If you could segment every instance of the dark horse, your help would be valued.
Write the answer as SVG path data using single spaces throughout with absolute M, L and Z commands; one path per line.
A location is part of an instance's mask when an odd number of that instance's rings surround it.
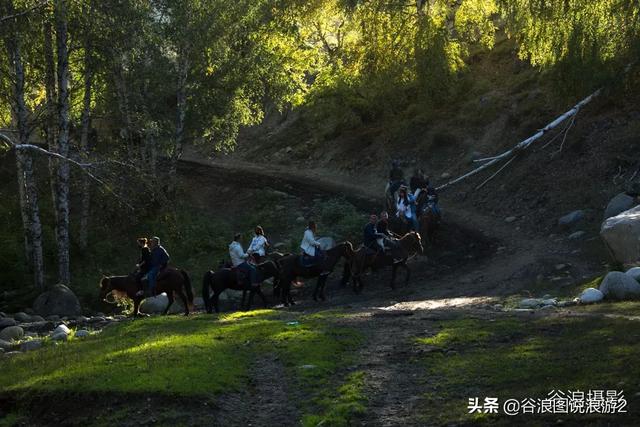
M 324 292 L 327 278 L 341 258 L 345 258 L 348 262 L 354 254 L 352 243 L 345 241 L 326 251 L 324 260 L 318 264 L 308 267 L 302 266 L 300 262 L 300 255 L 294 254 L 289 255 L 282 258 L 278 261 L 280 268 L 280 282 L 282 303 L 286 306 L 294 303 L 290 293 L 291 285 L 292 281 L 297 277 L 309 278 L 318 277 L 318 279 L 313 294 L 314 300 L 325 300 L 325 296 Z M 343 277 L 343 281 L 348 280 Z
M 356 293 L 361 293 L 363 286 L 362 274 L 368 269 L 376 270 L 383 267 L 390 266 L 392 267 L 391 289 L 395 289 L 395 282 L 397 267 L 402 266 L 406 272 L 405 284 L 408 283 L 410 276 L 410 268 L 406 265 L 408 258 L 414 255 L 423 253 L 423 248 L 420 234 L 415 232 L 410 232 L 397 240 L 398 247 L 392 250 L 388 250 L 384 253 L 377 253 L 370 249 L 363 246 L 356 251 L 354 256 L 349 264 L 349 273 L 351 277 L 353 288 Z
M 174 292 L 182 300 L 185 310 L 185 315 L 189 315 L 189 307 L 193 305 L 193 301 L 194 297 L 189 276 L 186 271 L 169 267 L 160 273 L 157 279 L 155 293 L 158 295 L 164 292 L 168 296 L 169 303 L 164 312 L 165 316 L 174 301 Z M 143 296 L 135 296 L 139 289 L 136 282 L 134 273 L 127 276 L 103 276 L 100 282 L 100 297 L 104 300 L 109 292 L 116 291 L 126 294 L 128 298 L 132 299 L 134 303 L 133 316 L 139 316 L 138 310 L 141 302 L 144 298 Z
M 220 293 L 227 289 L 239 290 L 243 291 L 241 306 L 241 310 L 244 304 L 246 292 L 250 292 L 247 304 L 245 309 L 250 309 L 254 294 L 258 294 L 261 298 L 266 308 L 266 299 L 260 287 L 251 285 L 249 289 L 245 283 L 238 283 L 236 270 L 229 268 L 221 268 L 215 272 L 207 271 L 204 275 L 203 280 L 202 295 L 205 305 L 207 313 L 211 313 L 214 308 L 216 312 L 219 312 L 218 302 Z M 276 288 L 279 274 L 279 269 L 277 264 L 270 260 L 257 265 L 262 280 L 274 277 L 274 288 Z M 210 294 L 213 290 L 213 295 Z
M 431 200 L 425 189 L 419 196 L 416 202 L 418 209 L 418 215 L 419 231 L 429 244 L 433 243 L 434 237 L 440 221 L 440 215 L 436 212 L 435 201 Z

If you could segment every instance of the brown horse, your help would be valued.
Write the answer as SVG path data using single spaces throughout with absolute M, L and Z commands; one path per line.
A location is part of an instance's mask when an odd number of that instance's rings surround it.
M 395 289 L 395 282 L 397 267 L 402 266 L 406 272 L 405 284 L 408 283 L 410 276 L 410 270 L 406 263 L 409 257 L 423 253 L 423 248 L 420 234 L 415 232 L 409 232 L 396 241 L 397 247 L 382 253 L 377 253 L 370 249 L 363 246 L 356 251 L 354 256 L 349 264 L 349 273 L 351 277 L 354 292 L 359 293 L 363 290 L 363 284 L 362 275 L 368 269 L 377 270 L 383 267 L 390 266 L 392 267 L 391 289 Z
M 194 297 L 189 276 L 186 271 L 168 267 L 158 275 L 155 292 L 155 296 L 166 292 L 169 302 L 163 314 L 166 315 L 170 307 L 174 301 L 174 292 L 180 298 L 183 303 L 185 310 L 185 315 L 189 315 L 189 307 L 193 307 L 193 301 Z M 133 316 L 139 316 L 139 306 L 144 297 L 135 295 L 139 289 L 133 273 L 127 276 L 103 276 L 100 282 L 100 297 L 104 300 L 111 291 L 117 291 L 126 294 L 128 298 L 132 299 L 134 303 Z
M 326 251 L 324 260 L 318 264 L 308 267 L 301 265 L 300 259 L 300 255 L 294 254 L 283 257 L 278 262 L 280 269 L 280 281 L 282 303 L 286 306 L 294 304 L 290 291 L 292 282 L 297 277 L 309 278 L 318 277 L 316 285 L 314 289 L 313 296 L 314 300 L 325 300 L 325 289 L 327 278 L 331 273 L 340 259 L 345 258 L 348 262 L 354 254 L 353 245 L 347 241 L 341 243 Z M 343 276 L 343 283 L 347 280 Z

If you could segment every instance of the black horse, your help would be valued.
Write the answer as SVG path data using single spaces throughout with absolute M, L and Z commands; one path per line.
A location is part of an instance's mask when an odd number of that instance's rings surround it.
M 219 295 L 226 289 L 238 290 L 243 291 L 241 304 L 241 308 L 250 309 L 254 294 L 258 294 L 261 298 L 266 308 L 266 299 L 259 285 L 257 286 L 250 285 L 249 287 L 244 283 L 238 283 L 237 270 L 229 268 L 221 268 L 216 271 L 207 271 L 203 278 L 202 297 L 204 301 L 207 313 L 212 313 L 213 309 L 219 313 Z M 267 261 L 258 265 L 257 267 L 262 279 L 274 278 L 274 288 L 276 288 L 279 275 L 279 269 L 277 264 L 273 261 Z M 243 307 L 247 290 L 249 293 L 249 298 L 246 307 Z M 210 294 L 213 290 L 213 295 Z
M 354 254 L 353 245 L 347 241 L 339 244 L 333 248 L 326 251 L 324 260 L 318 264 L 308 267 L 301 265 L 300 260 L 300 255 L 294 254 L 283 257 L 278 262 L 280 269 L 280 282 L 282 303 L 286 306 L 294 303 L 290 293 L 291 285 L 292 281 L 297 277 L 302 277 L 307 278 L 318 277 L 318 279 L 313 294 L 314 300 L 325 299 L 324 291 L 327 279 L 340 259 L 345 258 L 348 262 Z M 343 278 L 345 284 L 348 280 Z

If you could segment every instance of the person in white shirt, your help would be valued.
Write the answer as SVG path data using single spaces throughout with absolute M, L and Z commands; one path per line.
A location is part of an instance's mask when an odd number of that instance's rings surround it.
M 406 219 L 409 225 L 412 230 L 417 231 L 418 225 L 416 214 L 413 208 L 415 204 L 415 200 L 412 194 L 408 193 L 406 186 L 401 186 L 399 190 L 399 194 L 396 206 L 397 211 L 396 215 L 400 218 Z
M 229 245 L 229 253 L 231 260 L 232 266 L 236 267 L 244 262 L 248 257 L 248 256 L 244 251 L 240 242 L 241 238 L 241 233 L 236 233 L 233 241 Z
M 256 261 L 259 263 L 266 254 L 266 250 L 269 246 L 269 243 L 264 235 L 264 231 L 260 225 L 255 228 L 255 236 L 252 240 L 247 251 L 247 254 L 256 256 Z
M 303 238 L 300 246 L 304 254 L 314 259 L 314 263 L 315 262 L 319 261 L 323 256 L 322 252 L 320 248 L 321 244 L 315 237 L 315 233 L 317 232 L 317 227 L 315 221 L 309 221 L 307 230 L 306 228 Z

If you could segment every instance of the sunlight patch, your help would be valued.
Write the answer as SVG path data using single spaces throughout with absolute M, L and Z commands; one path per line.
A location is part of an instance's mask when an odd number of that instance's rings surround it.
M 432 300 L 410 301 L 402 302 L 386 307 L 376 307 L 377 309 L 384 310 L 405 310 L 409 311 L 418 310 L 431 310 L 455 307 L 461 307 L 475 305 L 486 304 L 492 301 L 492 297 L 459 297 L 457 298 L 451 298 Z

